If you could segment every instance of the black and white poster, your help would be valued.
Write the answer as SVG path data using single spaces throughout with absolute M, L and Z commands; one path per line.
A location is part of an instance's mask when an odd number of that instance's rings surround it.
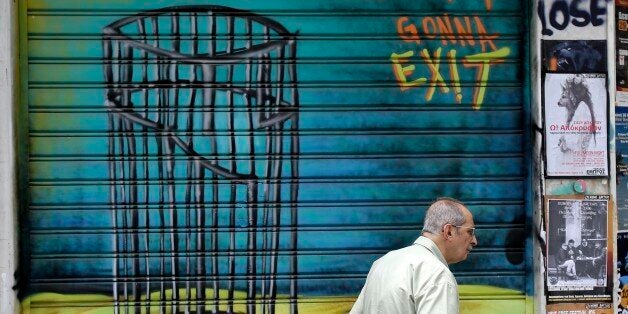
M 574 198 L 562 197 L 546 197 L 547 248 L 546 273 L 546 284 L 548 292 L 549 300 L 560 301 L 569 300 L 580 300 L 584 301 L 610 298 L 610 293 L 608 281 L 611 276 L 609 272 L 608 261 L 609 256 L 608 251 L 609 242 L 608 237 L 608 216 L 609 196 L 588 196 L 584 198 L 574 196 Z
M 606 74 L 584 74 L 546 73 L 544 85 L 545 144 L 546 160 L 546 175 L 556 177 L 601 177 L 608 176 L 607 119 L 607 107 Z

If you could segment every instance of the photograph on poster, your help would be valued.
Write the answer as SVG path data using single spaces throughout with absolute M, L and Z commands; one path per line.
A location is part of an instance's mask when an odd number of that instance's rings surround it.
M 547 213 L 547 227 L 548 233 L 546 282 L 549 292 L 556 291 L 590 291 L 593 295 L 595 288 L 605 288 L 607 281 L 607 271 L 606 267 L 607 255 L 607 226 L 608 200 L 570 199 L 547 199 L 546 207 Z
M 543 67 L 546 72 L 577 72 L 581 73 L 588 72 L 603 72 L 607 71 L 607 67 L 606 50 L 607 44 L 605 40 L 542 40 L 543 62 Z
M 621 292 L 618 307 L 618 313 L 624 314 L 628 314 L 628 232 L 618 232 L 617 237 L 617 271 L 619 284 L 618 287 Z
M 544 85 L 545 145 L 546 169 L 546 176 L 563 177 L 583 176 L 592 177 L 601 177 L 608 176 L 607 119 L 607 107 L 606 74 L 582 74 L 546 73 Z

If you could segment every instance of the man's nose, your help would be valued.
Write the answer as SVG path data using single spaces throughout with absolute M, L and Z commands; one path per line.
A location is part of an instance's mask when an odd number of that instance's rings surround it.
M 475 234 L 474 233 L 471 244 L 474 246 L 478 245 L 477 244 L 477 238 Z

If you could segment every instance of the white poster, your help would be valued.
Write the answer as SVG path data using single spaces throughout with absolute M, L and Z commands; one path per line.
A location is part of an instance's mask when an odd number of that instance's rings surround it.
M 624 91 L 617 91 L 616 94 L 616 102 L 617 106 L 627 107 L 628 105 L 628 92 Z
M 607 123 L 607 101 L 606 74 L 581 74 L 547 73 L 545 77 L 544 92 L 546 175 L 559 177 L 608 176 Z

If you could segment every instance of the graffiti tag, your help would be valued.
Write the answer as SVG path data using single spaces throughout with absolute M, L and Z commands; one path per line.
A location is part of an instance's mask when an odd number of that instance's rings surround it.
M 577 27 L 584 27 L 590 24 L 594 26 L 604 25 L 606 12 L 606 2 L 611 0 L 589 0 L 589 6 L 586 6 L 586 0 L 555 0 L 546 8 L 544 0 L 538 0 L 537 13 L 541 23 L 543 35 L 551 36 L 554 32 L 552 29 L 560 31 L 565 30 L 570 24 Z
M 480 83 L 474 87 L 472 102 L 473 109 L 480 109 L 484 99 L 491 66 L 504 60 L 510 53 L 510 48 L 506 47 L 498 48 L 494 41 L 499 38 L 499 34 L 489 34 L 480 16 L 450 16 L 445 14 L 441 16 L 427 16 L 417 21 L 411 21 L 407 16 L 402 16 L 397 19 L 396 26 L 398 36 L 406 43 L 412 43 L 418 46 L 417 53 L 420 57 L 423 64 L 429 72 L 429 77 L 415 77 L 416 64 L 411 64 L 411 58 L 415 56 L 415 50 L 410 50 L 400 53 L 392 53 L 390 58 L 394 75 L 401 91 L 405 91 L 413 87 L 428 85 L 424 100 L 431 101 L 437 88 L 444 94 L 453 92 L 456 103 L 462 103 L 463 96 L 460 81 L 459 63 L 463 68 L 475 70 L 475 80 Z M 455 48 L 450 48 L 443 57 L 443 47 L 450 45 L 464 47 L 479 47 L 483 52 L 459 57 Z M 440 37 L 442 46 L 431 52 L 426 48 L 421 48 L 425 40 L 432 40 Z M 449 65 L 449 80 L 446 81 L 441 71 L 441 62 Z M 490 9 L 490 0 L 486 6 Z

